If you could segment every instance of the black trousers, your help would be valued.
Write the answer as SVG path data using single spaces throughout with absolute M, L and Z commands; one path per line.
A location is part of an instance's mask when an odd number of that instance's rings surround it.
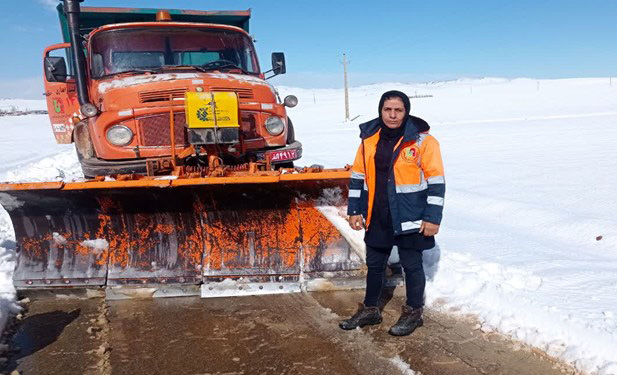
M 406 304 L 414 309 L 423 307 L 424 303 L 424 292 L 426 283 L 422 260 L 422 250 L 411 248 L 398 248 L 400 261 L 405 273 L 406 297 Z M 368 307 L 378 306 L 378 301 L 385 282 L 385 271 L 392 247 L 386 248 L 378 248 L 366 245 L 366 262 L 368 270 L 366 284 L 366 291 L 364 303 Z

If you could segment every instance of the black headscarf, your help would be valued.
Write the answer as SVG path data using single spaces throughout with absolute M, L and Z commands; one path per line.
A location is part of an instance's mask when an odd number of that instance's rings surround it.
M 380 136 L 388 138 L 394 138 L 398 139 L 403 135 L 405 128 L 406 119 L 409 117 L 411 104 L 408 96 L 404 93 L 400 91 L 395 90 L 391 90 L 384 93 L 381 97 L 379 104 L 378 111 L 380 122 L 381 131 Z M 404 105 L 405 110 L 405 114 L 403 118 L 403 124 L 399 127 L 395 129 L 392 129 L 386 126 L 382 118 L 382 109 L 385 102 L 388 99 L 394 98 L 395 97 L 401 99 Z

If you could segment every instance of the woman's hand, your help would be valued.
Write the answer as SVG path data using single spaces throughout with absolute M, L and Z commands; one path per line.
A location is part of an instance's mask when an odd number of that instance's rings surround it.
M 423 221 L 419 230 L 419 234 L 420 232 L 426 236 L 433 236 L 437 234 L 439 230 L 439 225 L 424 221 Z
M 356 230 L 360 230 L 364 228 L 364 225 L 362 215 L 353 215 L 349 217 L 349 223 L 352 229 Z

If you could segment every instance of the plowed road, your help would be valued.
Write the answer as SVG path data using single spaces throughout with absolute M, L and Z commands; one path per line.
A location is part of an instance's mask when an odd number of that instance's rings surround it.
M 425 325 L 409 337 L 397 338 L 387 335 L 387 328 L 397 320 L 402 298 L 397 293 L 384 310 L 384 321 L 381 325 L 348 332 L 340 330 L 337 325 L 339 319 L 352 313 L 363 296 L 361 291 L 347 291 L 232 298 L 200 299 L 196 297 L 115 301 L 107 301 L 101 298 L 79 299 L 50 298 L 33 300 L 9 342 L 12 351 L 4 370 L 7 374 L 16 369 L 21 375 L 40 374 L 334 374 L 413 374 L 412 370 L 425 375 L 510 374 L 540 374 L 544 375 L 572 373 L 571 369 L 555 362 L 541 353 L 521 346 L 498 335 L 482 333 L 471 319 L 456 319 L 451 316 L 430 311 L 426 313 Z

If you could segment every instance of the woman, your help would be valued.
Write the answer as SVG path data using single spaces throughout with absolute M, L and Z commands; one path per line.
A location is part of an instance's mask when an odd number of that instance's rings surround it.
M 422 251 L 434 247 L 436 235 L 441 221 L 445 188 L 444 171 L 437 139 L 428 134 L 429 126 L 424 120 L 410 115 L 410 102 L 408 96 L 399 91 L 388 91 L 382 95 L 379 105 L 379 117 L 360 126 L 362 142 L 358 150 L 352 170 L 349 194 L 348 214 L 351 227 L 357 231 L 365 227 L 366 259 L 368 271 L 364 303 L 359 304 L 359 309 L 352 317 L 339 323 L 342 329 L 348 330 L 363 326 L 381 323 L 382 319 L 378 303 L 385 277 L 385 270 L 392 247 L 396 244 L 405 274 L 407 301 L 403 307 L 401 316 L 395 325 L 390 328 L 389 333 L 396 336 L 408 335 L 423 324 L 422 316 L 424 301 L 425 277 L 422 262 Z

